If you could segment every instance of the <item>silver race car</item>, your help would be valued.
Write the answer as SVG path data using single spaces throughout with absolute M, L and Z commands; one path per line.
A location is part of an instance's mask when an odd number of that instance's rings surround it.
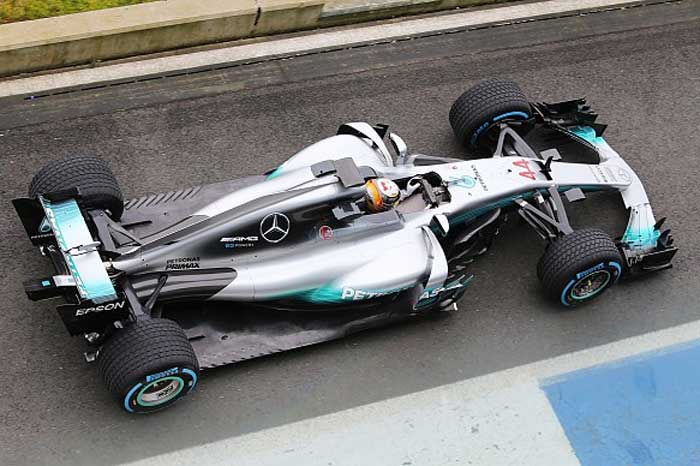
M 453 310 L 471 280 L 469 264 L 489 248 L 508 212 L 517 214 L 544 239 L 544 252 L 536 270 L 545 294 L 563 306 L 578 306 L 597 298 L 621 278 L 669 268 L 676 251 L 670 234 L 655 217 L 639 177 L 602 137 L 604 129 L 583 99 L 551 104 L 529 102 L 514 82 L 490 79 L 475 86 L 456 99 L 449 118 L 456 136 L 472 154 L 468 160 L 410 153 L 402 139 L 382 125 L 344 123 L 335 135 L 311 145 L 266 174 L 125 200 L 106 162 L 93 156 L 56 161 L 39 171 L 31 182 L 28 197 L 13 201 L 30 239 L 54 263 L 55 275 L 24 283 L 29 299 L 65 298 L 57 310 L 71 335 L 83 335 L 88 345 L 87 361 L 95 360 L 106 384 L 125 411 L 143 413 L 164 408 L 193 390 L 203 369 L 338 338 L 348 333 L 434 312 Z M 631 216 L 624 235 L 616 241 L 599 229 L 571 229 L 565 203 L 583 200 L 589 191 L 618 190 Z

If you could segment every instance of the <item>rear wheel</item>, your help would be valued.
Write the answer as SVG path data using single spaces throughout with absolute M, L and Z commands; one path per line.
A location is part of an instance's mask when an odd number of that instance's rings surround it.
M 33 177 L 29 189 L 29 196 L 34 198 L 41 194 L 55 192 L 75 188 L 79 189 L 83 205 L 88 208 L 97 208 L 107 210 L 116 221 L 120 218 L 124 209 L 123 196 L 118 183 L 107 163 L 100 158 L 86 156 L 84 157 L 75 157 L 54 161 L 46 165 Z
M 195 354 L 182 328 L 174 321 L 156 318 L 140 320 L 120 330 L 107 341 L 100 351 L 98 359 L 98 370 L 109 390 L 118 401 L 124 410 L 131 413 L 147 413 L 165 408 L 190 392 L 197 384 L 199 367 Z
M 584 304 L 599 296 L 619 279 L 622 272 L 622 258 L 615 244 L 607 234 L 597 229 L 582 229 L 557 239 L 549 245 L 538 265 L 538 272 L 546 295 L 568 307 Z
M 516 120 L 524 120 L 530 118 L 531 112 L 531 107 L 526 97 L 520 88 L 515 82 L 508 80 L 493 79 L 484 81 L 474 86 L 462 94 L 452 105 L 449 116 L 450 123 L 457 139 L 471 151 L 492 153 L 495 148 L 495 139 L 490 130 L 498 123 Z

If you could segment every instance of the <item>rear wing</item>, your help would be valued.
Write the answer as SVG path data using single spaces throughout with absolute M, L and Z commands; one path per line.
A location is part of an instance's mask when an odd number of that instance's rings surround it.
M 97 249 L 101 242 L 94 240 L 78 204 L 79 193 L 75 189 L 63 192 L 43 195 L 35 199 L 15 199 L 13 203 L 31 240 L 35 244 L 53 249 L 54 255 L 62 258 L 66 266 L 58 268 L 67 270 L 70 277 L 65 277 L 64 284 L 74 285 L 77 290 L 81 301 L 91 301 L 96 304 L 117 300 L 117 293 L 107 272 Z M 42 298 L 41 287 L 53 288 L 55 279 L 50 280 L 41 280 L 38 285 L 26 290 L 31 298 Z M 45 297 L 54 296 L 52 292 Z

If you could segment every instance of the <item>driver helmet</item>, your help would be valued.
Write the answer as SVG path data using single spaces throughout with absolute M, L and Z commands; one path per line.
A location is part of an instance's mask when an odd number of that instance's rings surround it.
M 367 209 L 372 212 L 380 212 L 388 210 L 396 205 L 400 199 L 401 193 L 400 189 L 395 182 L 387 178 L 377 178 L 368 180 L 365 184 L 365 198 Z

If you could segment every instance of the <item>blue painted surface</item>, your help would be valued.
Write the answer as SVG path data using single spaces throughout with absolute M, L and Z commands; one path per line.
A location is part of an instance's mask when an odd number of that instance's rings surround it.
M 526 113 L 518 111 L 511 111 L 513 112 L 508 112 L 497 116 L 492 120 L 495 121 L 499 121 L 506 118 L 513 117 L 518 117 L 526 119 L 530 116 Z
M 131 412 L 129 413 L 134 413 L 134 411 L 129 405 L 129 401 L 134 392 L 142 386 L 142 382 L 141 384 L 140 382 L 134 386 L 127 394 L 123 401 L 123 405 L 126 411 Z
M 198 379 L 197 374 L 193 371 L 189 369 L 185 368 L 183 368 L 183 372 L 190 375 L 192 378 L 192 383 L 189 389 L 188 393 L 194 389 L 198 381 Z
M 526 119 L 530 117 L 527 113 L 518 111 L 512 111 L 497 116 L 492 119 L 492 122 L 497 122 L 506 118 L 512 117 L 516 117 Z M 490 123 L 487 121 L 482 124 L 473 134 L 470 138 L 470 144 L 475 144 L 478 137 L 485 129 L 489 127 Z
M 615 363 L 569 373 L 543 382 L 542 386 L 582 466 L 673 466 L 700 465 L 700 341 L 642 355 Z

